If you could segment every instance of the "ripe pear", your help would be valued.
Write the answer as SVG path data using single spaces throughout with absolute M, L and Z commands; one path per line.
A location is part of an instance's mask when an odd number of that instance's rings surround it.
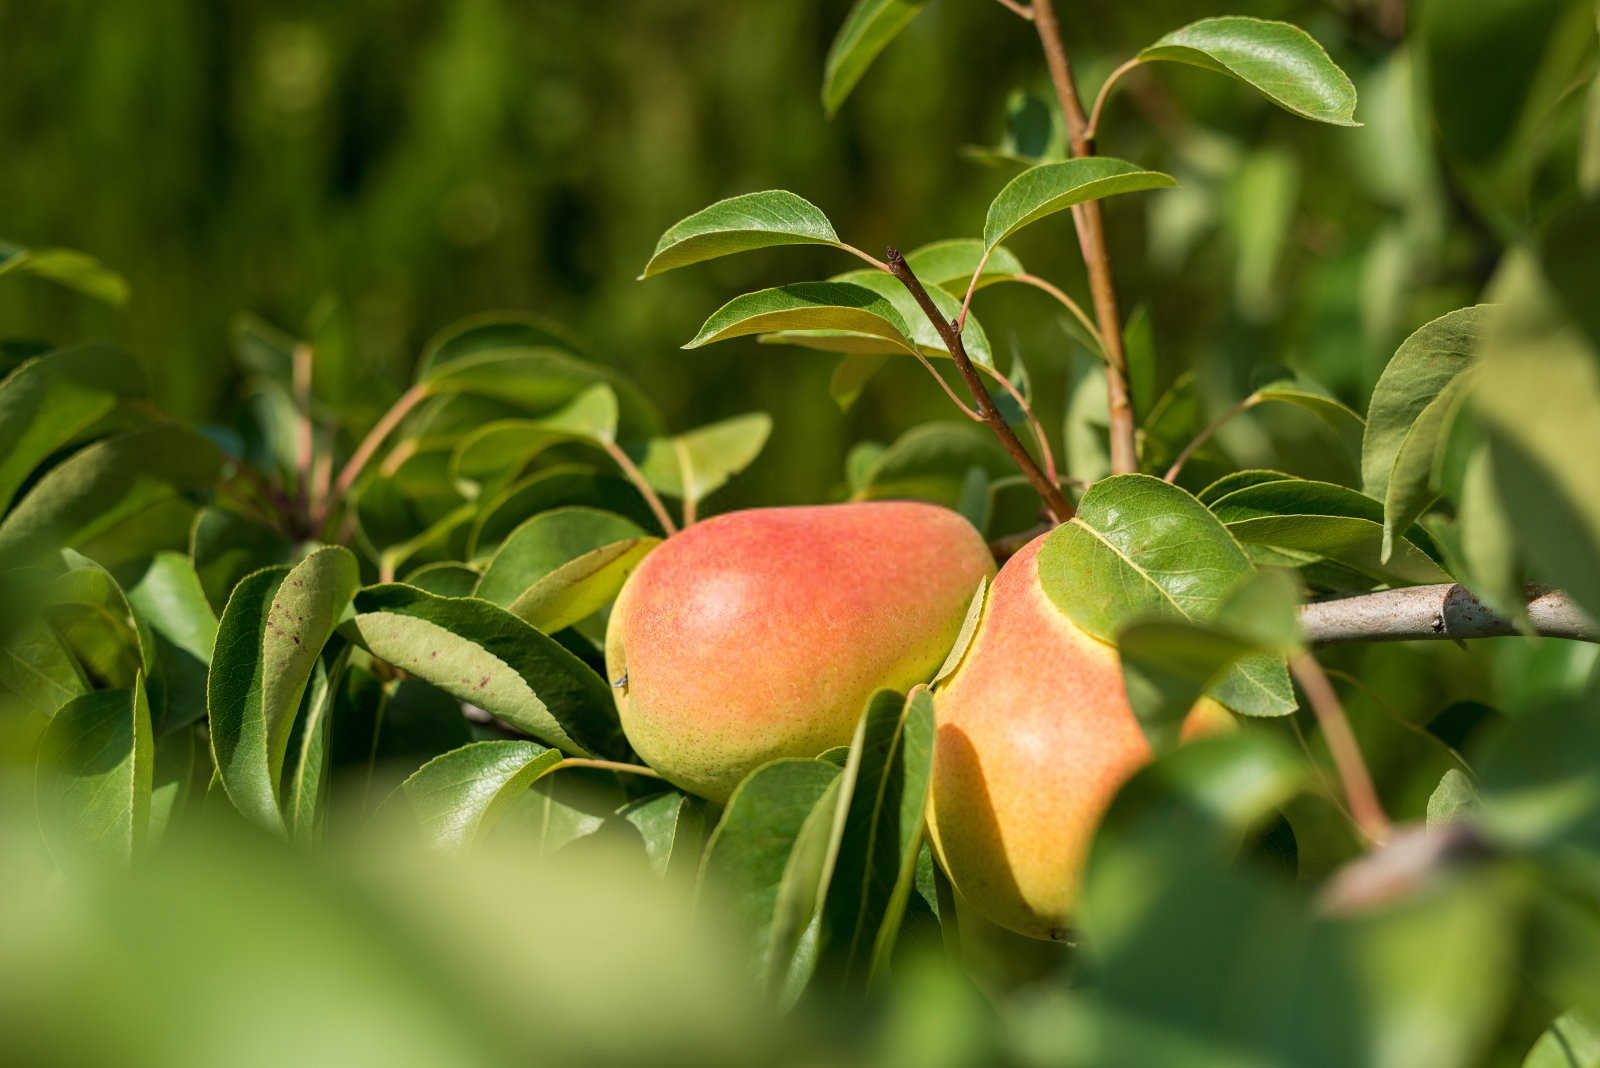
M 1090 842 L 1115 793 L 1153 754 L 1126 698 L 1116 649 L 1084 632 L 1052 602 L 1040 585 L 1037 557 L 1046 535 L 1039 536 L 1006 562 L 991 587 L 977 630 L 953 673 L 935 690 L 936 744 L 928 815 L 933 851 L 963 900 L 990 922 L 1034 938 L 1064 940 Z M 1230 726 L 1232 717 L 1217 703 L 1203 699 L 1184 720 L 1183 736 Z
M 994 561 L 982 536 L 959 513 L 927 503 L 884 501 L 745 510 L 721 515 L 691 526 L 656 548 L 628 579 L 612 610 L 606 635 L 606 661 L 624 732 L 638 755 L 673 784 L 714 801 L 725 802 L 742 777 L 761 764 L 780 757 L 808 757 L 849 742 L 866 702 L 878 688 L 905 689 L 932 676 L 952 647 L 979 581 L 995 573 Z

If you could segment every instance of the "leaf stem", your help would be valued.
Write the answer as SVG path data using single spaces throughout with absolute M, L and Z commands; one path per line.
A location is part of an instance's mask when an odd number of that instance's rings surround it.
M 1084 135 L 1091 144 L 1096 138 L 1103 109 L 1109 97 L 1111 88 L 1125 74 L 1144 63 L 1142 58 L 1136 56 L 1118 67 L 1108 76 L 1098 92 L 1090 112 Z
M 1025 398 L 1008 376 L 991 367 L 979 366 L 981 371 L 988 374 L 1002 385 L 1019 406 L 1034 433 L 1038 445 L 1040 449 L 1046 475 L 1052 484 L 1059 485 L 1060 478 L 1045 431 L 1033 410 Z
M 1192 454 L 1225 424 L 1235 417 L 1261 401 L 1262 398 L 1258 392 L 1250 395 L 1215 419 L 1190 441 L 1180 452 L 1164 475 L 1163 480 L 1169 483 L 1173 483 Z
M 1034 13 L 1029 7 L 1015 0 L 998 0 L 996 1 L 1021 18 L 1030 21 L 1034 20 Z
M 995 246 L 985 249 L 970 280 L 962 301 L 961 309 L 956 321 L 958 330 L 963 329 L 966 321 L 970 304 L 984 270 L 994 250 Z
M 887 273 L 891 272 L 889 266 L 884 262 L 856 247 L 847 243 L 840 242 L 837 247 L 859 258 L 874 267 Z
M 666 535 L 670 536 L 678 533 L 678 528 L 659 496 L 637 466 L 621 447 L 613 441 L 600 441 L 601 446 L 614 461 L 627 479 L 634 485 L 651 509 Z
M 1353 818 L 1359 831 L 1371 842 L 1382 845 L 1391 835 L 1391 825 L 1379 802 L 1374 785 L 1344 711 L 1332 684 L 1316 659 L 1310 653 L 1299 653 L 1289 659 L 1289 668 L 1304 692 L 1317 718 L 1337 771 Z
M 1041 290 L 1063 305 L 1074 316 L 1100 348 L 1102 359 L 1105 359 L 1105 344 L 1097 326 L 1080 305 L 1061 289 L 1043 278 L 1029 273 L 1014 275 L 1012 281 L 1032 286 Z
M 964 343 L 954 321 L 944 318 L 925 288 L 897 249 L 889 248 L 886 258 L 890 272 L 906 287 L 940 335 L 973 397 L 977 413 L 990 428 L 1042 498 L 1051 515 L 1058 522 L 1067 522 L 1075 511 L 1058 486 L 1042 471 L 996 408 L 964 347 Z
M 1113 474 L 1135 473 L 1138 469 L 1136 431 L 1127 378 L 1127 364 L 1116 291 L 1099 201 L 1089 201 L 1072 209 L 1108 366 L 1107 380 L 1110 433 L 1111 470 Z M 1053 0 L 1031 0 L 1034 21 L 1050 73 L 1068 127 L 1071 150 L 1074 158 L 1094 155 L 1094 147 L 1053 6 Z
M 614 771 L 618 773 L 629 774 L 658 779 L 664 779 L 659 773 L 646 766 L 600 759 L 567 757 L 560 762 L 560 767 L 580 767 Z
M 426 383 L 417 383 L 406 390 L 371 429 L 341 470 L 334 487 L 335 496 L 342 501 L 373 455 L 389 435 L 413 408 L 429 395 Z

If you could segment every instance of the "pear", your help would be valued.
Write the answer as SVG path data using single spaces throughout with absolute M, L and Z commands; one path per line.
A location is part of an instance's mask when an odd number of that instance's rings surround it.
M 693 525 L 656 548 L 630 576 L 613 607 L 606 634 L 606 662 L 624 732 L 639 757 L 675 785 L 714 801 L 725 802 L 742 777 L 761 764 L 780 757 L 808 757 L 849 742 L 866 702 L 877 688 L 905 689 L 932 676 L 955 641 L 974 590 L 996 567 L 982 535 L 958 513 L 929 503 L 882 501 L 747 510 L 725 514 Z
M 935 690 L 936 744 L 928 817 L 934 854 L 964 902 L 992 923 L 1034 938 L 1064 940 L 1090 842 L 1115 793 L 1153 754 L 1126 698 L 1116 649 L 1081 630 L 1050 599 L 1040 585 L 1037 557 L 1046 535 L 1040 535 L 1004 564 L 990 589 L 979 625 L 953 673 Z M 1227 711 L 1205 699 L 1188 713 L 1183 736 L 1232 725 Z

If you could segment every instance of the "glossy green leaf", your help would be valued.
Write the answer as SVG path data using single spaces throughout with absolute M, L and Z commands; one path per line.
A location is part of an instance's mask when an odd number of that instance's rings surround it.
M 828 838 L 825 832 L 837 807 L 841 769 L 821 761 L 784 759 L 758 767 L 735 789 L 708 843 L 701 870 L 703 900 L 714 903 L 728 928 L 749 948 L 756 975 L 771 986 L 786 973 L 815 904 L 826 861 Z
M 1225 672 L 1244 658 L 1264 654 L 1277 659 L 1290 654 L 1299 642 L 1296 609 L 1300 600 L 1294 583 L 1281 572 L 1264 572 L 1245 579 L 1218 611 L 1214 621 L 1202 623 L 1164 618 L 1136 621 L 1118 631 L 1117 642 L 1126 692 L 1136 717 L 1155 751 L 1164 752 L 1176 746 L 1187 713 L 1208 689 L 1220 682 Z M 1279 707 L 1278 714 L 1291 714 L 1297 707 L 1292 697 Z
M 1152 617 L 1194 621 L 1213 619 L 1234 587 L 1254 570 L 1246 554 L 1216 517 L 1186 491 L 1147 475 L 1124 475 L 1103 480 L 1086 491 L 1074 519 L 1052 531 L 1038 556 L 1041 586 L 1054 604 L 1080 627 L 1100 641 L 1115 642 L 1119 629 L 1135 620 Z M 1253 715 L 1279 715 L 1293 694 L 1283 663 L 1254 656 L 1234 666 L 1210 693 L 1235 711 Z
M 542 576 L 521 592 L 508 606 L 510 612 L 544 633 L 551 634 L 589 618 L 614 600 L 629 576 L 662 539 L 651 537 L 637 537 L 611 543 L 582 554 Z
M 159 549 L 168 541 L 166 525 L 148 526 L 170 514 L 168 507 L 183 504 L 182 494 L 211 487 L 221 467 L 221 457 L 214 445 L 196 433 L 174 426 L 164 426 L 111 437 L 88 446 L 53 468 L 27 491 L 0 523 L 0 557 L 17 563 L 59 547 L 85 548 L 99 540 L 116 539 L 129 553 Z
M 926 5 L 926 0 L 857 0 L 831 44 L 825 63 L 822 96 L 823 107 L 830 116 L 834 115 L 876 57 Z
M 1401 344 L 1376 382 L 1369 405 L 1362 455 L 1362 490 L 1378 500 L 1385 500 L 1389 477 L 1402 446 L 1414 422 L 1456 376 L 1469 366 L 1477 340 L 1491 308 L 1485 304 L 1453 311 L 1420 327 Z
M 140 850 L 148 834 L 154 752 L 149 707 L 140 677 L 131 688 L 95 691 L 77 698 L 58 711 L 41 738 L 36 771 L 36 795 L 42 825 L 53 853 L 61 860 L 84 854 L 127 861 Z
M 1019 259 L 1003 245 L 994 247 L 984 263 L 985 243 L 977 239 L 948 239 L 923 246 L 905 255 L 907 264 L 925 285 L 941 287 L 958 294 L 964 294 L 981 262 L 984 267 L 976 282 L 979 289 L 1014 277 L 1025 270 Z
M 434 758 L 405 780 L 398 793 L 415 817 L 425 840 L 439 848 L 460 848 L 480 839 L 518 798 L 541 777 L 556 769 L 562 761 L 561 752 L 527 740 L 475 742 Z
M 910 329 L 892 302 L 872 290 L 845 283 L 814 282 L 775 287 L 734 298 L 717 311 L 703 324 L 699 332 L 684 348 L 693 349 L 717 341 L 754 334 L 791 330 L 821 330 L 854 332 L 909 347 Z
M 249 820 L 281 834 L 286 828 L 278 791 L 291 731 L 320 653 L 337 626 L 359 584 L 359 567 L 353 553 L 341 547 L 322 547 L 293 567 L 272 568 L 252 574 L 234 590 L 220 621 L 208 682 L 208 710 L 213 758 L 230 801 Z
M 144 375 L 133 357 L 104 346 L 88 346 L 55 352 L 25 362 L 0 382 L 0 515 L 11 502 L 16 491 L 38 465 L 62 447 L 107 425 L 124 400 L 145 393 Z
M 1140 59 L 1174 61 L 1229 75 L 1252 86 L 1283 109 L 1312 120 L 1343 126 L 1355 126 L 1356 88 L 1315 39 L 1291 24 L 1245 17 L 1231 16 L 1203 19 L 1168 34 L 1140 52 Z
M 1004 187 L 990 205 L 985 222 L 983 239 L 986 247 L 993 248 L 1011 234 L 1031 223 L 1079 204 L 1122 193 L 1176 186 L 1177 181 L 1168 175 L 1142 169 L 1131 163 L 1107 157 L 1089 157 L 1041 165 L 1024 171 Z
M 890 303 L 899 314 L 899 322 L 906 324 L 908 338 L 918 351 L 933 357 L 948 357 L 949 353 L 940 333 L 902 283 L 882 271 L 865 269 L 845 273 L 829 279 L 830 283 L 853 285 L 873 291 Z M 857 331 L 813 329 L 809 330 L 788 330 L 764 334 L 759 339 L 765 344 L 786 344 L 856 355 L 893 355 L 910 351 L 905 338 L 893 340 Z M 977 317 L 969 314 L 963 326 L 961 337 L 969 358 L 976 364 L 992 368 L 994 361 L 990 343 Z M 954 321 L 960 316 L 961 299 L 943 288 L 933 287 L 926 290 L 943 317 Z
M 747 468 L 759 456 L 771 433 L 773 419 L 764 412 L 753 412 L 712 423 L 671 437 L 650 441 L 638 465 L 646 480 L 659 492 L 691 502 L 698 502 L 725 485 L 730 478 Z
M 363 589 L 355 598 L 356 616 L 344 626 L 350 637 L 376 657 L 500 718 L 514 727 L 572 754 L 619 758 L 628 755 L 608 685 L 595 672 L 559 644 L 504 609 L 477 598 L 440 598 L 411 587 L 393 584 Z
M 646 532 L 625 517 L 590 508 L 568 507 L 542 513 L 524 522 L 508 536 L 488 563 L 473 595 L 502 606 L 510 605 L 532 585 L 561 567 L 596 549 L 621 541 L 643 537 Z
M 836 957 L 837 978 L 847 986 L 872 983 L 886 972 L 914 880 L 917 855 L 923 839 L 924 815 L 931 783 L 935 725 L 933 699 L 926 689 L 918 686 L 908 698 L 892 691 L 879 691 L 867 704 L 856 743 L 861 752 L 831 880 L 824 902 L 824 922 Z
M 736 253 L 780 245 L 813 244 L 839 246 L 838 236 L 822 211 L 804 199 L 788 191 L 772 190 L 736 196 L 717 202 L 681 220 L 665 232 L 639 278 L 643 279 L 672 269 Z
M 116 306 L 125 305 L 129 295 L 129 286 L 124 278 L 87 253 L 65 248 L 28 249 L 0 242 L 0 276 L 10 273 L 35 275 L 75 290 L 86 295 Z

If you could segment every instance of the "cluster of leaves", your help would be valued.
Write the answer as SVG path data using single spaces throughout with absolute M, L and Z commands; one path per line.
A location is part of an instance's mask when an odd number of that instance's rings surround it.
M 0 385 L 0 576 L 9 611 L 0 623 L 0 758 L 31 771 L 34 806 L 54 863 L 129 899 L 141 920 L 192 904 L 205 941 L 163 959 L 152 943 L 114 942 L 128 973 L 77 966 L 100 947 L 67 903 L 29 902 L 60 920 L 65 963 L 39 980 L 46 994 L 90 978 L 113 1004 L 144 968 L 167 966 L 178 991 L 199 992 L 224 946 L 245 944 L 212 900 L 230 894 L 187 830 L 247 871 L 245 906 L 273 900 L 296 968 L 350 979 L 371 1022 L 444 1061 L 490 1059 L 541 1044 L 557 1060 L 590 1057 L 619 1011 L 635 1012 L 675 1057 L 708 1063 L 806 1051 L 814 1008 L 864 1012 L 893 1061 L 960 1026 L 942 1055 L 950 1063 L 1462 1063 L 1527 1055 L 1537 1066 L 1594 1046 L 1600 976 L 1597 683 L 1590 659 L 1574 682 L 1507 708 L 1505 729 L 1460 756 L 1429 723 L 1425 758 L 1393 778 L 1427 777 L 1427 825 L 1324 883 L 1361 852 L 1284 665 L 1302 652 L 1295 608 L 1304 597 L 1458 580 L 1511 616 L 1529 579 L 1557 585 L 1600 617 L 1600 487 L 1583 451 L 1600 427 L 1600 343 L 1577 246 L 1597 218 L 1592 185 L 1545 213 L 1522 214 L 1538 168 L 1508 165 L 1465 124 L 1445 129 L 1471 191 L 1514 243 L 1484 304 L 1426 323 L 1395 353 L 1362 416 L 1307 380 L 1272 376 L 1240 401 L 1233 416 L 1279 406 L 1301 416 L 1275 468 L 1238 468 L 1223 447 L 1233 420 L 1207 425 L 1191 378 L 1140 410 L 1140 472 L 1109 477 L 1089 463 L 1074 518 L 1051 533 L 1039 561 L 1046 592 L 1080 627 L 1119 648 L 1130 699 L 1161 758 L 1123 789 L 1097 841 L 1084 887 L 1077 955 L 1024 947 L 959 911 L 922 838 L 936 729 L 930 690 L 874 695 L 848 748 L 756 768 L 720 811 L 630 762 L 599 651 L 608 605 L 643 556 L 759 452 L 770 426 L 755 414 L 669 436 L 646 396 L 537 320 L 497 315 L 452 327 L 426 348 L 411 389 L 355 447 L 321 419 L 304 378 L 307 348 L 252 320 L 237 335 L 253 398 L 239 427 L 187 428 L 149 407 L 127 357 L 108 349 L 6 350 L 14 366 Z M 899 282 L 875 268 L 739 296 L 713 314 L 689 347 L 743 335 L 842 354 L 833 392 L 845 404 L 888 358 L 948 356 L 938 333 Z M 979 427 L 935 423 L 850 453 L 844 496 L 924 498 L 958 508 L 993 539 L 1029 532 L 1038 501 Z M 965 291 L 1006 282 L 1039 285 L 1002 242 L 1023 227 L 1111 194 L 1170 187 L 1172 178 L 1115 159 L 1036 162 L 1000 191 L 979 238 L 937 242 L 906 257 L 942 314 L 960 317 Z M 1231 74 L 1295 114 L 1349 123 L 1355 94 L 1307 36 L 1281 24 L 1217 18 L 1168 34 L 1139 55 Z M 845 245 L 821 211 L 795 195 L 769 191 L 717 203 L 666 233 L 644 274 L 776 244 Z M 318 904 L 325 878 L 240 833 L 245 826 L 306 846 L 399 832 L 435 859 L 367 873 Z M 834 47 L 823 96 L 835 106 L 920 2 L 861 0 Z M 969 314 L 961 335 L 1009 421 L 1033 430 L 1026 369 L 999 370 L 983 327 Z M 418 893 L 470 951 L 436 952 L 438 917 L 395 918 L 394 875 L 427 883 L 430 864 L 469 885 Z M 1205 692 L 1251 719 L 1237 735 L 1173 749 L 1179 718 Z M 1441 70 L 1456 71 L 1500 26 L 1423 25 Z M 8 263 L 109 292 L 87 261 L 7 252 Z M 684 989 L 725 998 L 726 1019 L 673 1030 Z M 483 863 L 498 845 L 541 861 L 529 904 L 507 897 L 526 869 Z M 1103 382 L 1090 380 L 1066 436 L 1104 427 Z M 394 922 L 363 942 L 329 937 L 373 902 Z M 711 915 L 734 946 L 720 957 L 692 925 Z M 649 911 L 687 879 L 695 885 L 687 913 Z M 48 1013 L 18 1030 L 80 1044 Z M 423 985 L 406 976 L 399 947 L 425 947 Z M 262 1003 L 292 1021 L 308 1015 L 293 991 Z M 1527 95 L 1516 121 L 1547 122 L 1549 101 Z M 0 961 L 30 942 L 0 918 Z M 1535 48 L 1523 81 L 1558 85 Z M 455 1017 L 424 1008 L 439 974 Z M 1136 319 L 1125 343 L 1132 362 L 1151 357 Z M 97 865 L 140 861 L 126 885 Z M 612 937 L 619 917 L 643 917 L 629 939 Z M 1571 28 L 1546 11 L 1550 42 Z

